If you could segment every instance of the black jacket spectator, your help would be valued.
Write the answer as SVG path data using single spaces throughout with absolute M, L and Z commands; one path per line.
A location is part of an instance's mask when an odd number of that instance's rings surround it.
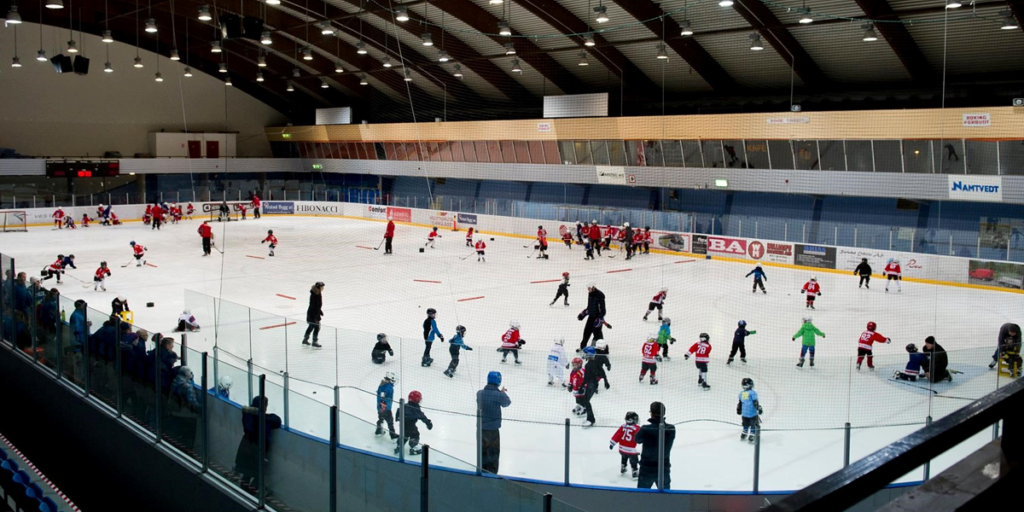
M 245 488 L 254 493 L 259 463 L 259 415 L 261 399 L 265 411 L 269 400 L 265 397 L 254 397 L 251 407 L 242 407 L 242 416 L 243 436 L 237 449 L 235 463 L 235 471 Z M 279 415 L 267 413 L 265 417 L 265 448 L 268 455 L 270 450 L 273 430 L 281 428 L 283 423 Z
M 659 466 L 659 426 L 661 422 L 664 406 L 659 402 L 652 402 L 651 407 L 651 417 L 645 425 L 641 426 L 636 435 L 636 442 L 642 446 L 640 461 L 640 472 L 638 480 L 638 488 L 649 488 L 653 485 L 657 485 Z M 664 477 L 665 489 L 670 489 L 670 456 L 676 432 L 673 425 L 666 423 L 664 431 Z
M 947 369 L 948 365 L 948 356 L 944 348 L 935 341 L 934 337 L 929 336 L 925 342 L 924 351 L 929 357 L 929 380 L 934 383 L 952 379 Z

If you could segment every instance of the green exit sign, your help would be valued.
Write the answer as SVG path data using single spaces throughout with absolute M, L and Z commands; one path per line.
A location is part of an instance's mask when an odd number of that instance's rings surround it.
M 727 187 L 728 183 L 726 179 L 716 179 L 715 182 L 715 186 L 718 187 Z
M 312 167 L 316 170 L 322 170 L 323 166 L 320 164 L 313 164 Z
M 291 134 L 289 133 L 283 133 L 282 136 L 282 138 L 287 139 L 291 138 Z

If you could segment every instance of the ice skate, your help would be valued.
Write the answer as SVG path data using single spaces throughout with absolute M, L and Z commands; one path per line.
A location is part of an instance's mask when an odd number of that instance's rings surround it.
M 666 355 L 662 358 L 666 361 L 671 361 L 671 357 L 670 357 Z
M 638 477 L 638 469 L 633 469 L 632 472 L 632 477 L 633 479 L 637 479 Z
M 734 360 L 734 359 L 730 357 L 727 361 L 726 365 L 731 365 Z
M 317 340 L 313 340 L 311 346 L 314 348 L 322 348 L 322 345 L 319 344 Z
M 453 373 L 450 371 L 452 370 L 447 370 L 442 373 L 450 378 L 453 378 Z
M 385 431 L 379 426 L 377 426 L 375 432 L 375 436 L 379 436 L 383 435 Z
M 748 441 L 750 444 L 754 444 L 755 442 L 755 436 L 754 434 L 750 434 L 748 437 Z
M 814 367 L 814 359 L 812 358 L 810 358 L 809 362 L 809 366 L 812 367 Z
M 418 447 L 412 448 L 414 447 L 410 447 L 409 451 L 409 455 L 419 455 L 422 453 L 422 449 Z
M 997 363 L 996 361 L 992 361 L 988 366 L 989 369 L 994 369 Z
M 656 385 L 660 382 L 657 379 L 652 377 L 650 380 L 650 385 Z
M 874 371 L 875 369 L 875 367 L 869 365 L 869 369 L 870 371 Z
M 507 361 L 504 357 L 501 361 L 501 364 L 506 364 L 507 362 Z
M 861 370 L 861 364 L 857 364 L 856 366 L 856 370 L 859 371 Z
M 587 420 L 589 421 L 585 421 L 582 425 L 583 428 L 589 428 L 594 426 L 594 422 Z
M 302 344 L 307 346 L 310 345 L 308 338 L 304 338 L 302 341 Z
M 626 470 L 626 465 L 624 464 L 623 463 L 620 467 L 620 474 L 625 474 Z
M 708 390 L 710 389 L 710 385 L 706 382 L 702 382 L 701 385 L 701 386 L 704 390 Z
M 762 293 L 765 294 L 767 293 L 766 290 L 762 290 Z
M 642 383 L 645 377 L 646 376 L 642 375 L 639 378 L 639 382 L 641 382 Z
M 741 357 L 741 362 L 744 364 L 748 363 L 747 362 L 747 360 L 743 357 Z
M 549 308 L 551 305 L 552 307 L 555 302 L 554 300 L 553 300 L 550 304 L 549 302 Z
M 747 434 L 745 433 L 741 433 L 740 439 L 741 441 L 745 441 L 747 437 Z
M 813 304 L 809 305 L 810 309 L 814 310 L 815 308 Z
M 564 301 L 564 306 L 567 307 L 571 306 L 570 305 L 567 301 L 565 303 Z
M 865 289 L 870 289 L 870 286 L 866 284 L 865 285 Z
M 514 363 L 515 365 L 519 365 L 523 364 L 518 360 L 515 360 Z
M 644 320 L 642 321 L 647 321 L 648 319 L 648 315 L 644 315 L 642 319 Z
M 796 366 L 802 368 L 804 364 L 804 359 L 802 358 L 800 358 Z

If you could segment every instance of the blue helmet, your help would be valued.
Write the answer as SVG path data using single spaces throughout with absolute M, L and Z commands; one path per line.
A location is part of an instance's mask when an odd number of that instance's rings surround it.
M 739 327 L 745 327 L 746 325 L 747 324 L 745 320 L 740 320 L 738 323 Z
M 584 348 L 583 352 L 586 357 L 592 357 L 596 355 L 596 351 L 595 347 L 589 346 L 588 346 Z
M 131 241 L 129 245 L 131 246 L 135 246 L 136 244 L 136 242 L 135 241 Z
M 487 384 L 500 385 L 502 380 L 502 376 L 500 372 L 496 371 L 490 371 L 487 376 Z

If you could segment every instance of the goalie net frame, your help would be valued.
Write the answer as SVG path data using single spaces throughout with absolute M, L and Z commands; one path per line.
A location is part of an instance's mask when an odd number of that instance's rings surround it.
M 27 212 L 23 210 L 0 210 L 0 232 L 27 232 Z M 20 222 L 12 222 L 12 218 L 16 220 L 20 218 Z

